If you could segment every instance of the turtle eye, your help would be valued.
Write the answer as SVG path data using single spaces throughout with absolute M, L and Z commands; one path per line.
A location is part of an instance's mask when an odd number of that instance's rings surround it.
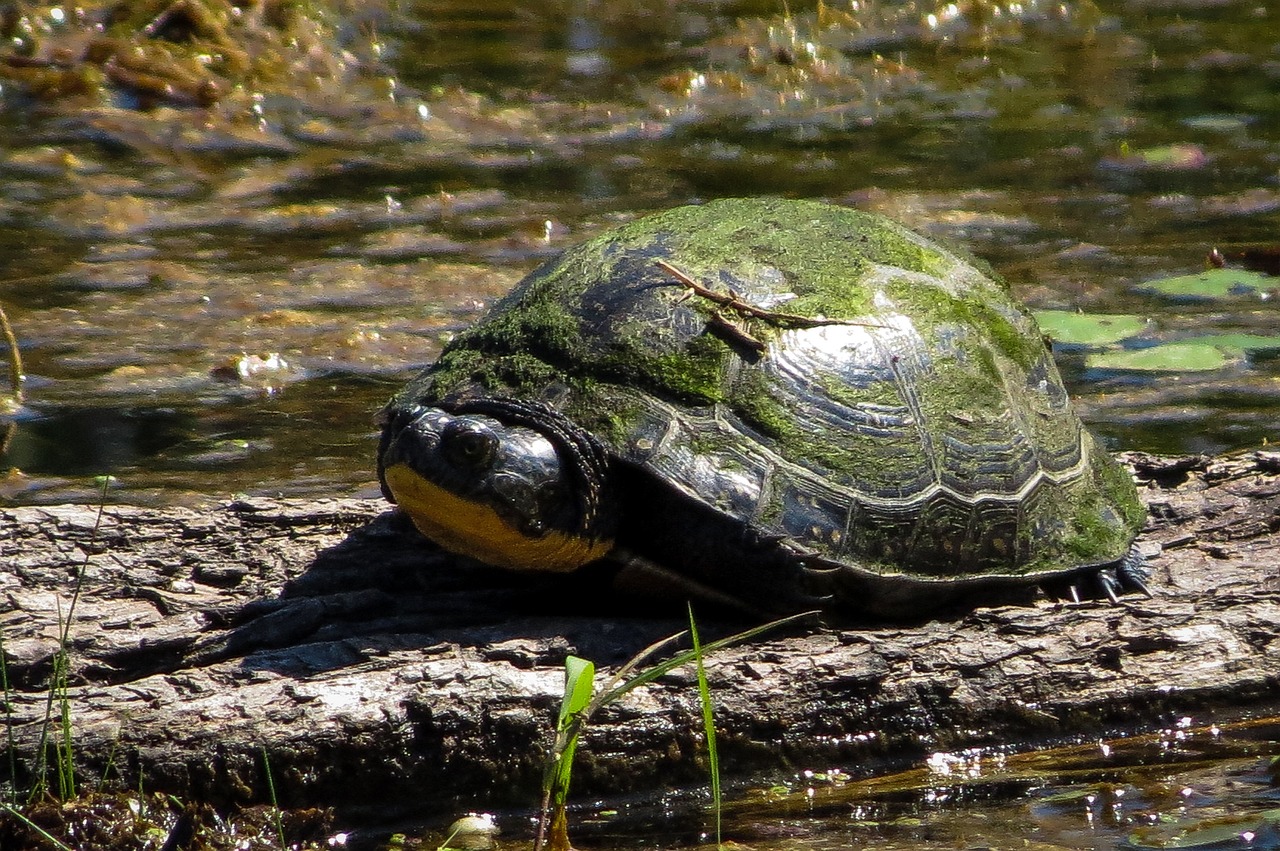
M 491 465 L 495 457 L 498 439 L 490 430 L 479 424 L 456 420 L 443 427 L 441 434 L 441 451 L 448 460 L 457 466 L 475 469 L 485 468 Z

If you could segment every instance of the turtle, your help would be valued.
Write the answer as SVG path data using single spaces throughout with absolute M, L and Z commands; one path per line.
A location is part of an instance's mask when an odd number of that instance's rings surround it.
M 820 201 L 740 197 L 681 207 L 639 218 L 583 242 L 533 271 L 479 321 L 461 333 L 384 408 L 377 468 L 383 492 L 424 535 L 449 551 L 506 569 L 570 573 L 611 565 L 666 597 L 706 600 L 756 617 L 819 610 L 866 622 L 902 622 L 1047 591 L 1055 598 L 1111 598 L 1147 590 L 1148 569 L 1134 541 L 1146 517 L 1133 480 L 1075 415 L 1046 338 L 1003 281 L 971 259 L 882 216 Z

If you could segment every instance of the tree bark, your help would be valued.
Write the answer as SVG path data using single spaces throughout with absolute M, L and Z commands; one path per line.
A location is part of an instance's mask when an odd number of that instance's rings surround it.
M 381 501 L 253 499 L 199 510 L 104 507 L 68 506 L 0 509 L 0 622 L 9 683 L 8 712 L 21 782 L 30 780 L 47 722 L 50 674 L 65 622 L 71 669 L 68 696 L 76 762 L 83 777 L 119 776 L 128 784 L 221 804 L 266 799 L 265 752 L 282 806 L 333 805 L 350 817 L 383 817 L 436 804 L 533 806 L 569 652 L 608 668 L 685 625 L 683 616 L 616 617 L 573 584 L 464 565 L 430 547 Z M 1034 747 L 1070 738 L 1155 729 L 1184 714 L 1225 719 L 1280 696 L 1280 453 L 1258 452 L 1227 460 L 1130 457 L 1152 516 L 1140 543 L 1152 557 L 1154 599 L 1126 596 L 1120 605 L 1051 603 L 978 609 L 958 618 L 905 628 L 801 629 L 721 652 L 708 660 L 722 767 L 736 776 L 839 766 L 851 772 L 897 768 L 935 750 L 994 744 Z M 705 779 L 693 672 L 681 669 L 625 697 L 595 717 L 578 752 L 573 791 L 586 795 L 660 789 Z M 703 641 L 742 626 L 707 623 Z

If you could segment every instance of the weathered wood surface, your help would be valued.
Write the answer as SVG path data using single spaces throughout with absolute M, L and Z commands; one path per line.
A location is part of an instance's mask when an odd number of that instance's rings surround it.
M 562 659 L 571 651 L 609 665 L 683 626 L 680 620 L 566 616 L 538 611 L 547 596 L 527 579 L 457 565 L 428 549 L 379 501 L 251 501 L 198 510 L 107 507 L 95 534 L 95 507 L 31 507 L 0 510 L 0 619 L 12 693 L 9 712 L 20 767 L 31 767 L 46 713 L 47 679 L 63 618 L 69 616 L 75 754 L 87 776 L 97 776 L 108 762 L 130 783 L 218 802 L 265 798 L 264 747 L 283 805 L 337 804 L 349 814 L 379 815 L 456 799 L 465 806 L 534 801 L 547 734 L 562 688 Z M 1095 604 L 986 608 L 957 620 L 904 628 L 803 631 L 720 653 L 708 671 L 719 711 L 721 760 L 730 773 L 899 766 L 933 750 L 997 742 L 1037 745 L 1076 736 L 1155 728 L 1184 713 L 1206 718 L 1266 709 L 1280 697 L 1280 456 L 1258 452 L 1232 461 L 1133 459 L 1153 516 L 1142 542 L 1153 558 L 1155 599 L 1128 597 L 1118 606 Z M 698 708 L 690 674 L 675 673 L 603 712 L 587 735 L 573 779 L 581 794 L 660 788 L 701 779 Z M 83 587 L 71 610 L 75 580 L 83 566 Z

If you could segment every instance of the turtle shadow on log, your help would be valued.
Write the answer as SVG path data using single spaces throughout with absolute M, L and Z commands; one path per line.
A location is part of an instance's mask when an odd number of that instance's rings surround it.
M 284 583 L 279 596 L 249 601 L 237 612 L 225 631 L 192 649 L 182 666 L 197 666 L 239 657 L 245 670 L 267 670 L 283 674 L 311 674 L 356 663 L 372 653 L 457 646 L 479 648 L 486 658 L 503 659 L 521 667 L 559 665 L 570 652 L 603 664 L 619 664 L 653 642 L 688 628 L 683 603 L 654 607 L 651 598 L 640 601 L 613 587 L 609 570 L 575 572 L 571 575 L 517 572 L 492 567 L 446 553 L 421 536 L 403 515 L 390 509 L 352 531 L 339 543 L 320 550 L 302 572 Z M 743 628 L 743 624 L 713 616 L 701 628 L 710 640 Z

